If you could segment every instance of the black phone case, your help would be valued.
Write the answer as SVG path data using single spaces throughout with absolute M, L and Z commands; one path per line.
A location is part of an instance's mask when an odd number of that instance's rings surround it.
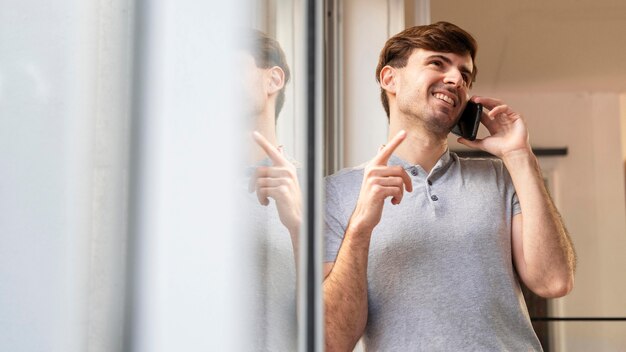
M 476 139 L 482 113 L 482 106 L 483 105 L 469 101 L 468 102 L 457 124 L 452 128 L 451 132 L 468 140 L 472 141 Z

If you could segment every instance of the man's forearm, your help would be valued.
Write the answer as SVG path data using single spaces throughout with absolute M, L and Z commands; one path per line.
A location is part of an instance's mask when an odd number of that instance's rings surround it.
M 349 226 L 334 265 L 331 271 L 324 280 L 323 289 L 325 308 L 325 333 L 326 351 L 351 351 L 354 347 L 363 333 L 367 320 L 368 309 L 367 296 L 367 265 L 371 230 L 361 230 Z
M 528 287 L 537 293 L 546 296 L 562 296 L 571 290 L 573 283 L 573 274 L 575 266 L 575 256 L 573 246 L 559 214 L 546 189 L 537 159 L 529 150 L 508 155 L 503 159 L 511 175 L 522 209 L 522 221 L 521 242 L 523 257 L 516 261 L 520 275 Z

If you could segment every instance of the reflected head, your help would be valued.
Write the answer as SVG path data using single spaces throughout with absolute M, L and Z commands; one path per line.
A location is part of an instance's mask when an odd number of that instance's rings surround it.
M 255 30 L 250 30 L 247 38 L 245 38 L 246 47 L 246 51 L 250 53 L 254 59 L 255 63 L 258 68 L 267 69 L 277 66 L 283 70 L 284 74 L 284 85 L 290 80 L 290 70 L 283 50 L 278 42 L 261 31 Z M 276 101 L 275 118 L 277 118 L 284 104 L 285 98 L 285 85 L 283 86 L 278 93 Z
M 420 26 L 416 26 L 406 29 L 387 40 L 387 41 L 379 56 L 379 61 L 376 70 L 376 80 L 379 82 L 381 70 L 386 66 L 390 66 L 396 68 L 401 68 L 406 66 L 408 59 L 415 49 L 423 49 L 432 51 L 464 55 L 469 54 L 473 63 L 472 84 L 475 80 L 477 69 L 475 62 L 475 58 L 477 50 L 477 44 L 474 38 L 467 32 L 454 24 L 447 22 L 438 22 L 433 24 Z M 383 106 L 389 119 L 390 112 L 388 98 L 384 89 L 381 88 L 381 98 Z

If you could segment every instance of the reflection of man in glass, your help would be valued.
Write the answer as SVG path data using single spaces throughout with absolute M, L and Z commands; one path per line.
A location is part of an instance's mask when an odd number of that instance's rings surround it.
M 254 131 L 250 140 L 253 145 L 250 157 L 252 161 L 248 183 L 249 196 L 246 210 L 242 215 L 252 224 L 255 255 L 251 261 L 259 274 L 257 283 L 250 285 L 256 296 L 257 310 L 255 314 L 256 350 L 289 351 L 296 349 L 296 289 L 295 256 L 297 252 L 297 241 L 301 220 L 301 197 L 296 168 L 292 160 L 284 154 L 281 146 L 277 146 L 276 128 L 275 124 L 285 99 L 284 87 L 290 78 L 290 71 L 283 52 L 278 42 L 259 31 L 251 31 L 244 51 L 240 53 L 240 65 L 243 72 L 243 98 L 245 112 Z
M 253 137 L 258 146 L 253 155 L 256 161 L 265 159 L 266 165 L 262 165 L 257 168 L 251 183 L 251 190 L 255 190 L 260 204 L 269 206 L 269 198 L 274 199 L 282 223 L 289 231 L 295 245 L 300 226 L 301 196 L 295 166 L 283 153 L 282 146 L 278 145 L 276 134 L 276 121 L 284 104 L 285 96 L 285 84 L 290 80 L 290 71 L 286 61 L 285 55 L 278 42 L 259 31 L 254 31 L 251 43 L 251 52 L 243 56 L 243 67 L 246 72 L 247 82 L 245 82 L 248 114 L 252 117 L 251 122 L 255 131 Z
M 486 108 L 481 121 L 491 135 L 477 141 L 459 140 L 462 144 L 489 152 L 500 159 L 463 160 L 448 150 L 447 137 L 467 103 L 475 72 L 476 41 L 466 32 L 451 23 L 440 22 L 435 24 L 410 28 L 389 39 L 381 53 L 376 73 L 381 87 L 381 98 L 389 119 L 389 141 L 367 165 L 341 171 L 327 179 L 326 242 L 324 291 L 327 351 L 349 351 L 362 335 L 367 350 L 522 351 L 541 350 L 522 297 L 518 280 L 522 280 L 533 292 L 545 297 L 561 297 L 572 290 L 575 258 L 571 242 L 558 213 L 545 188 L 537 160 L 532 152 L 525 122 L 519 114 L 499 100 L 486 97 L 471 97 Z

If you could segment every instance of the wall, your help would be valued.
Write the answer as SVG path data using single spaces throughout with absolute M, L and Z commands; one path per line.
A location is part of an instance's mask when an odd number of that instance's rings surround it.
M 386 142 L 388 130 L 388 125 L 386 116 L 379 99 L 379 88 L 375 79 L 375 70 L 378 60 L 379 53 L 389 35 L 389 3 L 385 1 L 360 1 L 351 0 L 343 2 L 344 58 L 343 66 L 344 78 L 344 124 L 345 152 L 344 156 L 345 166 L 353 166 L 367 161 L 375 155 L 380 145 Z

